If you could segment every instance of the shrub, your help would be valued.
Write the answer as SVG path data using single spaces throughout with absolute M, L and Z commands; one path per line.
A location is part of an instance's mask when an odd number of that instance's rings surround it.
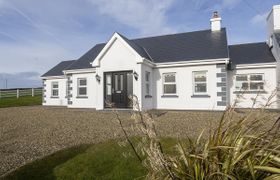
M 197 179 L 195 180 L 209 179 L 280 179 L 280 117 L 277 119 L 272 127 L 266 128 L 265 123 L 271 117 L 269 111 L 265 110 L 265 106 L 262 108 L 249 110 L 244 114 L 237 113 L 234 107 L 228 108 L 223 114 L 217 126 L 214 130 L 209 132 L 209 136 L 205 138 L 203 130 L 197 138 L 178 139 L 175 153 L 165 153 L 162 147 L 158 137 L 154 122 L 154 115 L 148 112 L 140 110 L 137 97 L 134 97 L 136 111 L 132 113 L 132 117 L 135 121 L 133 129 L 142 133 L 142 139 L 138 144 L 134 145 L 127 134 L 120 117 L 116 110 L 117 119 L 121 126 L 127 141 L 132 148 L 139 161 L 148 169 L 147 179 Z

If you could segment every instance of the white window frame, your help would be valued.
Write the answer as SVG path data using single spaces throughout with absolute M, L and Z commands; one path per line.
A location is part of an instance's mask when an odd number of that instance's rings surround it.
M 87 78 L 78 78 L 77 81 L 77 96 L 80 97 L 87 97 L 88 92 L 87 88 L 87 84 L 88 84 Z M 86 88 L 86 94 L 80 94 L 80 88 Z M 86 85 L 80 85 L 80 81 L 82 80 L 85 80 L 86 81 Z
M 162 87 L 163 95 L 168 95 L 166 96 L 171 95 L 177 95 L 177 91 L 178 91 L 177 87 L 177 83 L 176 78 L 177 80 L 176 73 L 175 72 L 171 72 L 169 73 L 163 73 L 162 76 L 163 80 L 162 78 Z M 164 90 L 164 86 L 167 85 L 170 84 L 172 85 L 175 84 L 176 92 L 174 93 L 165 93 Z M 175 81 L 173 82 L 165 82 L 165 76 L 168 75 L 174 75 L 175 77 Z
M 145 71 L 145 94 L 148 96 L 152 95 L 151 94 L 151 82 L 150 84 L 151 80 L 151 73 L 149 71 Z
M 192 73 L 193 79 L 192 77 L 193 83 L 193 94 L 196 95 L 208 95 L 208 80 L 207 75 L 208 77 L 208 72 L 207 70 L 204 70 L 200 71 L 193 71 Z M 206 81 L 204 82 L 195 82 L 195 74 L 198 73 L 205 73 L 206 79 Z M 196 92 L 195 90 L 196 84 L 206 84 L 206 92 Z
M 236 91 L 249 91 L 247 92 L 254 91 L 265 91 L 265 78 L 264 73 L 252 73 L 248 74 L 236 74 L 235 77 L 235 82 L 234 87 Z M 236 77 L 238 76 L 247 76 L 247 81 L 237 81 L 240 82 L 244 82 L 248 83 L 248 89 L 238 89 L 236 86 L 237 82 Z M 250 83 L 252 82 L 257 83 L 263 83 L 263 89 L 251 89 Z M 253 75 L 260 75 L 262 76 L 262 80 L 252 80 L 249 78 Z
M 59 82 L 57 81 L 55 81 L 51 83 L 51 97 L 57 98 L 58 96 L 59 98 Z M 54 95 L 53 91 L 56 90 L 57 91 L 57 95 Z M 57 88 L 52 87 L 56 84 L 57 84 Z

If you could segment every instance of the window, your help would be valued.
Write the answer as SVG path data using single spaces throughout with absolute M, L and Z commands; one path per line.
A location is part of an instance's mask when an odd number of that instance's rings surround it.
M 241 75 L 236 75 L 235 82 L 235 89 L 239 91 L 242 90 L 251 91 L 255 91 L 264 90 L 264 74 L 245 74 Z
M 207 71 L 196 71 L 198 72 L 193 72 L 193 78 L 194 94 L 206 94 L 207 92 L 207 79 L 206 75 Z
M 52 88 L 51 95 L 53 97 L 58 97 L 59 95 L 59 86 L 58 82 L 52 82 L 51 87 Z
M 146 90 L 144 91 L 146 91 L 146 95 L 150 95 L 150 72 L 147 72 L 146 70 L 145 75 L 145 86 Z
M 79 78 L 78 81 L 78 96 L 86 96 L 87 94 L 87 79 L 85 78 Z
M 176 94 L 176 78 L 175 73 L 166 73 L 168 74 L 163 74 L 163 93 L 166 94 Z

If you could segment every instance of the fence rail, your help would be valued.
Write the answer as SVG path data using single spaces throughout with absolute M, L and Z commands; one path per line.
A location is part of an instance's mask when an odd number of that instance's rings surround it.
M 27 89 L 4 89 L 0 90 L 0 99 L 5 98 L 18 98 L 26 96 L 37 96 L 42 95 L 42 88 L 31 88 Z

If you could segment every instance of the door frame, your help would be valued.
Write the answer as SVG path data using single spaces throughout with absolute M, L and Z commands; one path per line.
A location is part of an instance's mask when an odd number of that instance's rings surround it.
M 109 71 L 103 72 L 103 79 L 104 77 L 103 86 L 103 94 L 104 92 L 103 99 L 103 105 L 104 103 L 103 108 L 106 109 L 112 109 L 109 107 L 107 107 L 105 102 L 106 98 L 106 90 L 107 86 L 106 81 L 106 74 L 111 74 L 111 88 L 113 88 L 113 77 L 114 73 L 126 73 L 126 75 L 130 73 L 134 73 L 133 72 L 132 70 L 124 70 L 122 71 Z M 128 104 L 128 100 L 127 100 L 126 100 L 126 104 L 124 108 L 127 109 L 132 109 L 132 107 L 129 107 Z M 125 97 L 126 96 L 128 96 L 127 92 L 127 86 L 125 92 L 126 93 Z M 132 81 L 132 90 L 133 88 L 133 79 Z M 113 99 L 113 97 L 111 97 L 111 102 Z M 126 87 L 127 85 L 129 83 L 126 83 Z M 114 93 L 111 90 L 112 94 Z M 127 97 L 127 99 L 129 98 Z M 117 106 L 116 108 L 118 108 Z M 126 78 L 127 80 L 127 77 Z

